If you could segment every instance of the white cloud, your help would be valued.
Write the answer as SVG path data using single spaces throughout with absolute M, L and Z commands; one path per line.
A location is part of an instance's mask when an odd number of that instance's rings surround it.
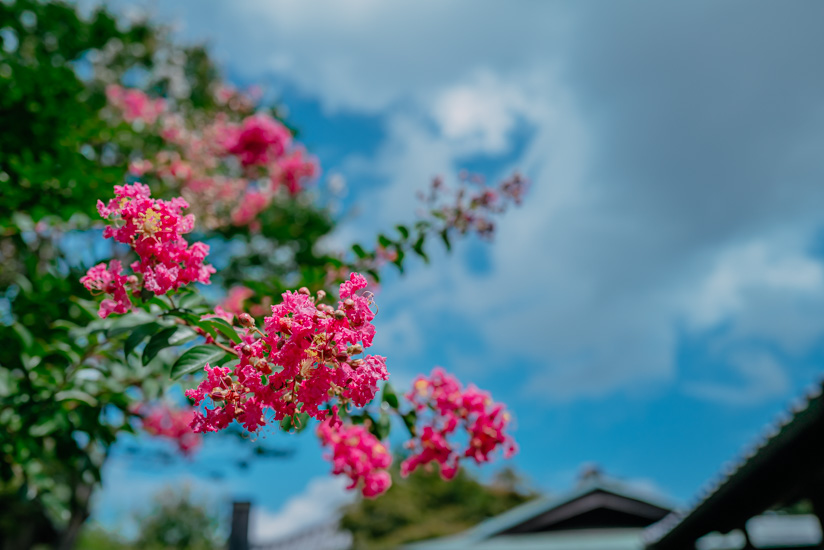
M 684 392 L 688 395 L 726 405 L 741 406 L 756 405 L 768 400 L 786 396 L 790 386 L 786 369 L 771 356 L 763 353 L 746 353 L 733 357 L 730 363 L 739 379 L 738 383 L 698 382 L 687 382 L 684 387 Z
M 340 477 L 311 478 L 303 492 L 288 499 L 281 509 L 275 512 L 259 507 L 253 507 L 250 519 L 250 539 L 256 543 L 264 543 L 302 533 L 314 526 L 334 521 L 338 518 L 340 508 L 354 500 L 354 494 L 346 489 L 346 480 Z
M 320 101 L 326 109 L 382 115 L 387 138 L 373 158 L 354 158 L 348 164 L 388 183 L 363 201 L 366 211 L 338 234 L 336 242 L 368 238 L 415 213 L 414 193 L 438 174 L 452 174 L 466 154 L 505 152 L 520 124 L 535 130 L 521 155 L 511 163 L 535 181 L 526 204 L 501 222 L 487 273 L 479 277 L 454 257 L 382 291 L 382 307 L 412 308 L 421 333 L 406 344 L 440 338 L 443 312 L 459 310 L 484 343 L 476 349 L 453 351 L 468 363 L 506 374 L 514 367 L 528 392 L 564 401 L 620 391 L 646 393 L 677 381 L 675 358 L 679 324 L 686 320 L 689 330 L 704 330 L 724 320 L 732 325 L 726 346 L 759 338 L 799 353 L 824 331 L 819 312 L 824 304 L 821 266 L 804 249 L 821 219 L 820 151 L 823 140 L 817 116 L 822 81 L 803 64 L 820 34 L 810 15 L 785 8 L 759 11 L 735 28 L 736 41 L 728 39 L 739 5 L 698 2 L 676 7 L 651 3 L 630 9 L 541 2 L 520 7 L 502 3 L 422 2 L 398 5 L 372 0 L 345 3 L 254 0 L 238 3 L 205 1 L 156 5 L 186 22 L 188 36 L 212 38 L 217 54 L 238 73 L 258 80 L 274 75 Z M 759 360 L 752 374 L 743 374 L 753 397 L 768 380 L 779 381 L 780 366 Z M 778 17 L 794 32 L 792 40 L 762 37 L 760 23 Z M 691 386 L 706 397 L 741 399 L 715 386 Z M 391 323 L 404 324 L 409 319 L 390 317 Z
M 508 148 L 521 109 L 525 106 L 524 101 L 517 89 L 511 86 L 506 87 L 494 75 L 486 71 L 466 83 L 449 87 L 437 95 L 432 110 L 443 137 L 459 146 L 462 153 L 502 153 Z
M 796 246 L 791 250 L 784 246 L 770 248 L 764 241 L 752 243 L 730 250 L 721 256 L 696 293 L 687 305 L 691 321 L 698 327 L 710 326 L 742 312 L 746 305 L 746 301 L 752 294 L 776 291 L 788 298 L 798 294 L 810 296 L 820 295 L 824 289 L 824 268 L 821 263 L 811 258 Z

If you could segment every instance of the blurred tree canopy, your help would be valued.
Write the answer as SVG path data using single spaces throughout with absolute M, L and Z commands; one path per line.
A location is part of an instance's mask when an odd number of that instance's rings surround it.
M 182 491 L 166 489 L 155 496 L 151 505 L 148 509 L 138 514 L 136 518 L 137 534 L 133 540 L 127 540 L 117 533 L 105 529 L 98 525 L 88 525 L 83 528 L 76 546 L 78 550 L 219 550 L 226 546 L 226 535 L 221 529 L 221 518 L 208 506 L 197 502 L 189 490 L 185 487 Z
M 353 549 L 358 550 L 374 550 L 393 549 L 407 543 L 454 534 L 470 528 L 484 520 L 502 513 L 535 497 L 534 493 L 524 488 L 518 475 L 509 468 L 499 471 L 490 484 L 483 484 L 463 468 L 451 482 L 444 481 L 436 471 L 417 470 L 405 479 L 393 474 L 394 483 L 387 493 L 377 500 L 361 499 L 346 508 L 340 522 L 341 528 L 350 531 L 353 536 Z

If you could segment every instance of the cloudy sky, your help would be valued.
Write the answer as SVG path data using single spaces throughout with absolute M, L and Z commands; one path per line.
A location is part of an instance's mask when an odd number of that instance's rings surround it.
M 534 182 L 525 205 L 502 219 L 492 245 L 467 239 L 450 256 L 434 248 L 432 266 L 416 265 L 406 277 L 389 277 L 379 296 L 377 352 L 387 355 L 394 378 L 403 382 L 438 363 L 488 389 L 515 409 L 521 452 L 513 462 L 540 490 L 562 492 L 573 484 L 581 463 L 596 462 L 608 473 L 685 503 L 798 395 L 824 371 L 824 137 L 823 4 L 731 1 L 655 2 L 390 2 L 359 0 L 345 2 L 170 0 L 151 3 L 116 2 L 114 8 L 125 11 L 147 6 L 157 20 L 176 24 L 181 40 L 206 40 L 229 78 L 241 86 L 260 82 L 287 107 L 305 142 L 319 156 L 326 174 L 341 174 L 348 183 L 350 205 L 336 241 L 369 240 L 398 221 L 415 219 L 414 194 L 434 177 L 469 167 L 495 179 L 517 168 Z M 325 515 L 343 498 L 311 438 L 294 441 L 296 460 L 254 465 L 250 472 L 207 486 L 217 497 L 252 497 L 267 520 L 256 527 L 261 537 L 316 519 L 306 502 L 325 501 Z M 137 473 L 122 465 L 113 467 L 103 503 L 115 501 L 115 488 L 133 483 L 168 484 L 173 474 Z

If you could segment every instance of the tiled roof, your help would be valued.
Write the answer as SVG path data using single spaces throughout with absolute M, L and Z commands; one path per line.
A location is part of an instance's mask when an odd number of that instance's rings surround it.
M 716 477 L 708 482 L 698 493 L 692 504 L 685 509 L 675 511 L 657 523 L 647 528 L 644 533 L 644 540 L 651 549 L 668 547 L 664 543 L 676 532 L 684 529 L 687 522 L 705 513 L 710 506 L 717 505 L 723 499 L 729 499 L 747 483 L 752 483 L 752 477 L 767 467 L 772 457 L 800 439 L 807 437 L 822 439 L 823 433 L 810 433 L 809 426 L 818 426 L 824 418 L 824 380 L 811 387 L 805 396 L 792 402 L 787 410 L 782 412 L 773 423 L 767 425 L 759 439 L 751 446 L 744 451 L 737 461 L 725 463 Z

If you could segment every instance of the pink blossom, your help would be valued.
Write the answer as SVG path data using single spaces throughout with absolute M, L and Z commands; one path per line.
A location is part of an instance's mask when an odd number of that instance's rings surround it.
M 286 187 L 291 194 L 296 194 L 304 188 L 307 183 L 319 175 L 320 169 L 316 159 L 306 154 L 305 150 L 301 148 L 296 148 L 293 152 L 278 159 L 275 165 L 271 178 L 273 186 L 282 185 Z
M 136 277 L 123 275 L 121 263 L 117 260 L 111 260 L 107 268 L 106 263 L 101 263 L 89 269 L 86 275 L 79 280 L 90 292 L 106 294 L 112 298 L 105 298 L 101 303 L 98 313 L 101 318 L 106 318 L 112 313 L 122 314 L 128 312 L 132 307 L 128 294 L 129 286 L 136 284 Z
M 244 286 L 233 286 L 229 291 L 227 296 L 221 304 L 222 308 L 226 311 L 237 315 L 246 311 L 245 310 L 244 303 L 255 294 L 253 290 Z
M 374 332 L 370 295 L 357 293 L 367 285 L 363 276 L 353 273 L 340 289 L 341 300 L 336 307 L 320 303 L 306 289 L 282 293 L 282 302 L 272 307 L 272 316 L 264 319 L 265 335 L 258 339 L 248 336 L 245 342 L 235 347 L 241 362 L 231 370 L 207 369 L 208 377 L 197 388 L 186 393 L 199 405 L 209 396 L 216 406 L 196 419 L 194 426 L 197 431 L 220 429 L 237 417 L 250 431 L 266 422 L 258 410 L 272 409 L 276 422 L 301 412 L 321 421 L 329 416 L 329 404 L 335 401 L 363 406 L 373 399 L 378 390 L 378 382 L 389 378 L 384 357 L 373 355 L 358 357 L 371 345 Z M 247 410 L 251 410 L 252 420 L 247 422 Z
M 244 166 L 263 165 L 275 160 L 282 155 L 291 142 L 291 134 L 282 124 L 270 116 L 263 114 L 258 114 L 245 118 L 240 127 L 232 128 L 225 142 L 226 150 L 230 153 L 236 155 Z
M 149 407 L 143 405 L 138 407 L 135 412 L 142 417 L 142 427 L 149 434 L 170 439 L 174 441 L 180 451 L 187 456 L 193 453 L 201 445 L 201 436 L 193 432 L 190 426 L 195 416 L 195 411 L 190 408 L 175 409 L 165 405 L 160 405 Z
M 135 160 L 129 163 L 128 171 L 132 174 L 139 177 L 143 175 L 147 172 L 153 168 L 151 161 L 145 160 Z
M 391 477 L 386 469 L 390 466 L 392 458 L 385 446 L 363 426 L 337 422 L 332 417 L 319 424 L 317 433 L 323 445 L 330 448 L 332 452 L 326 456 L 332 462 L 334 475 L 346 475 L 351 481 L 348 489 L 360 488 L 363 495 L 368 498 L 374 498 L 385 492 L 391 485 Z
M 139 260 L 131 264 L 132 271 L 143 276 L 143 288 L 160 295 L 194 282 L 209 283 L 214 268 L 203 264 L 210 247 L 198 241 L 189 246 L 183 235 L 192 231 L 194 227 L 194 216 L 182 214 L 182 210 L 188 207 L 188 203 L 180 197 L 167 201 L 151 198 L 148 186 L 138 183 L 131 185 L 115 186 L 115 198 L 106 203 L 98 200 L 98 211 L 102 217 L 117 224 L 106 226 L 103 236 L 130 245 L 139 256 Z
M 406 476 L 420 466 L 434 462 L 439 464 L 442 477 L 450 480 L 456 473 L 461 458 L 471 458 L 477 463 L 489 462 L 491 454 L 501 447 L 506 459 L 516 452 L 517 446 L 506 430 L 511 420 L 503 405 L 493 402 L 489 394 L 472 386 L 464 389 L 458 380 L 440 367 L 435 367 L 429 377 L 421 376 L 416 379 L 411 390 L 406 397 L 414 407 L 423 426 L 419 436 L 411 440 L 405 445 L 414 452 L 401 464 L 401 474 Z M 459 427 L 466 432 L 467 446 L 462 449 L 458 443 L 449 441 Z
M 106 87 L 106 95 L 108 100 L 111 105 L 120 110 L 123 117 L 127 122 L 133 122 L 139 119 L 143 121 L 147 124 L 153 124 L 166 108 L 165 100 L 161 99 L 157 99 L 153 100 L 140 90 L 136 89 L 127 89 L 115 84 L 111 84 Z
M 244 194 L 240 202 L 233 211 L 231 215 L 232 223 L 237 226 L 248 226 L 254 230 L 259 230 L 261 224 L 257 219 L 258 215 L 269 205 L 270 199 L 265 194 L 255 191 L 251 191 Z

